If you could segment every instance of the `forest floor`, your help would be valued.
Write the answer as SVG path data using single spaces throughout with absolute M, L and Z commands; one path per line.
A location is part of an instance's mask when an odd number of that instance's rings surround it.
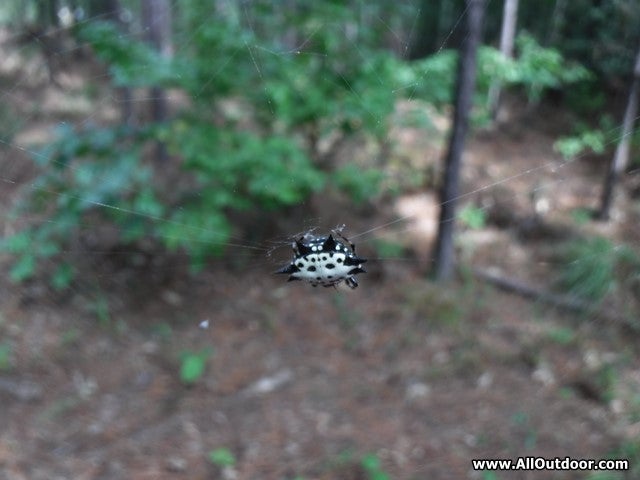
M 431 194 L 415 193 L 397 197 L 397 210 L 382 204 L 351 220 L 347 235 L 409 215 L 417 223 L 402 224 L 408 244 L 396 260 L 371 260 L 357 290 L 317 289 L 270 274 L 274 261 L 243 262 L 233 258 L 215 261 L 202 273 L 190 276 L 184 257 L 144 252 L 90 256 L 72 292 L 56 295 L 42 280 L 13 286 L 6 275 L 0 276 L 0 349 L 5 357 L 0 373 L 0 474 L 1 480 L 100 479 L 377 479 L 372 454 L 392 479 L 492 479 L 587 478 L 590 472 L 473 472 L 470 459 L 530 456 L 588 458 L 635 456 L 636 470 L 640 461 L 640 446 L 633 443 L 640 435 L 640 362 L 638 333 L 609 316 L 614 307 L 596 312 L 572 313 L 495 289 L 467 273 L 445 286 L 428 281 L 426 256 L 437 209 Z M 548 289 L 553 248 L 575 229 L 605 235 L 618 245 L 640 237 L 637 207 L 623 199 L 611 223 L 575 225 L 570 212 L 595 205 L 604 168 L 586 160 L 564 163 L 551 147 L 558 134 L 542 122 L 550 113 L 539 111 L 531 118 L 511 122 L 509 128 L 478 133 L 469 142 L 462 190 L 477 192 L 468 198 L 490 213 L 485 227 L 460 233 L 459 255 L 467 265 L 494 271 Z M 1 231 L 9 233 L 13 221 L 7 214 L 11 201 L 32 176 L 26 153 L 14 148 L 3 151 L 2 177 L 20 178 L 19 184 L 3 184 Z M 349 205 L 339 199 L 314 199 L 300 219 L 321 215 L 339 223 Z M 11 91 L 16 110 L 40 94 L 43 108 L 55 109 L 56 87 L 31 91 L 26 83 Z M 181 362 L 188 354 L 208 355 L 204 374 L 191 386 L 180 380 Z M 547 196 L 552 205 L 542 224 L 533 213 L 532 192 Z M 64 115 L 50 114 L 34 118 L 29 139 Z M 523 175 L 523 172 L 555 161 L 562 174 Z M 376 257 L 372 242 L 364 235 L 358 245 L 365 256 Z M 417 136 L 408 131 L 398 137 L 409 152 Z M 294 217 L 282 237 L 300 229 Z M 3 257 L 2 270 L 7 271 L 10 259 Z M 323 212 L 308 211 L 322 202 Z M 206 319 L 209 329 L 198 327 Z

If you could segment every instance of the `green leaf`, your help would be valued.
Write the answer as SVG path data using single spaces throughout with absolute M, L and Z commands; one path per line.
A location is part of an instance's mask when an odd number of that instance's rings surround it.
M 9 275 L 11 282 L 19 283 L 31 277 L 35 273 L 36 260 L 35 255 L 27 253 L 21 256 L 18 261 L 14 264 L 10 271 Z
M 553 341 L 559 344 L 564 345 L 568 345 L 572 343 L 576 337 L 575 333 L 571 328 L 567 327 L 557 327 L 548 331 L 548 337 Z
M 483 209 L 471 204 L 467 204 L 457 215 L 459 220 L 468 227 L 472 229 L 479 229 L 483 228 L 486 224 L 486 211 Z
M 183 383 L 188 384 L 192 384 L 198 381 L 203 374 L 206 366 L 206 363 L 210 355 L 210 351 L 206 350 L 202 352 L 187 352 L 183 354 L 180 370 L 180 378 Z
M 482 480 L 498 480 L 498 478 L 499 478 L 495 472 L 491 471 L 482 471 L 481 474 Z
M 369 168 L 362 168 L 354 164 L 350 163 L 338 169 L 334 174 L 334 181 L 339 188 L 349 193 L 353 201 L 359 204 L 373 197 L 379 193 L 380 189 L 380 185 L 384 177 L 383 172 L 377 169 Z
M 209 452 L 208 457 L 211 463 L 220 467 L 233 467 L 236 463 L 236 459 L 232 452 L 228 448 L 222 447 L 213 450 Z
M 183 361 L 181 367 L 180 373 L 180 377 L 183 382 L 188 384 L 196 382 L 202 375 L 204 371 L 205 367 L 205 359 L 199 356 L 195 355 L 188 355 Z
M 361 459 L 361 464 L 367 473 L 368 480 L 389 480 L 390 477 L 385 472 L 381 470 L 380 462 L 375 454 L 367 454 Z
M 5 239 L 0 242 L 0 249 L 7 251 L 14 254 L 21 253 L 30 248 L 32 236 L 30 230 L 24 230 Z
M 144 42 L 135 40 L 131 37 L 122 35 L 115 24 L 111 22 L 95 21 L 79 26 L 79 37 L 91 45 L 97 56 L 108 64 L 115 84 L 121 86 L 134 86 L 138 87 L 147 86 L 170 85 L 176 82 L 176 72 L 181 70 L 176 69 L 171 59 L 164 56 Z
M 590 210 L 586 208 L 576 208 L 571 211 L 571 217 L 576 224 L 581 225 L 585 225 L 590 222 L 592 218 L 592 214 Z
M 383 258 L 400 258 L 404 256 L 405 252 L 405 248 L 402 244 L 387 240 L 381 239 L 375 239 L 373 243 L 376 251 L 379 257 Z
M 53 274 L 51 278 L 51 283 L 53 287 L 57 290 L 63 290 L 67 288 L 71 283 L 73 279 L 75 274 L 73 269 L 71 265 L 65 263 L 58 266 Z
M 51 241 L 42 241 L 36 244 L 37 252 L 38 256 L 45 258 L 50 257 L 60 252 L 60 247 L 55 243 Z
M 161 217 L 164 213 L 164 206 L 162 205 L 152 189 L 147 187 L 139 192 L 134 201 L 134 210 L 141 214 L 154 217 Z

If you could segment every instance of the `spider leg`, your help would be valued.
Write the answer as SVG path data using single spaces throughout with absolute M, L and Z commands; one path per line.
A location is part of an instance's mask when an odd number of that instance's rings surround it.
M 354 289 L 358 287 L 358 283 L 354 277 L 348 277 L 345 279 L 345 283 L 352 289 Z

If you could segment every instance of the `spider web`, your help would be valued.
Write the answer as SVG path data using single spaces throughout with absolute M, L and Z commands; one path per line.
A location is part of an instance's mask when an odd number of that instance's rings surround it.
M 320 309 L 327 307 L 313 297 L 332 295 L 338 312 L 357 317 L 358 305 L 371 300 L 374 295 L 385 295 L 385 281 L 391 284 L 404 275 L 415 281 L 424 281 L 424 274 L 430 266 L 430 246 L 438 224 L 435 215 L 440 205 L 433 192 L 416 191 L 393 199 L 391 205 L 377 205 L 384 214 L 374 215 L 359 214 L 357 209 L 345 209 L 327 214 L 314 210 L 304 218 L 296 231 L 288 231 L 275 238 L 233 237 L 222 242 L 228 248 L 224 259 L 210 259 L 211 273 L 203 278 L 217 283 L 214 291 L 219 295 L 241 291 L 247 281 L 256 283 L 247 286 L 245 294 L 269 302 L 268 308 L 287 310 L 273 299 L 291 295 L 308 297 L 308 303 Z M 492 166 L 505 160 L 476 138 L 467 142 L 467 160 L 483 149 L 485 160 L 496 154 L 489 166 L 479 158 L 467 163 L 463 175 L 463 191 L 455 200 L 461 209 L 466 205 L 475 205 L 477 210 L 487 213 L 531 200 L 533 211 L 538 197 L 552 198 L 561 191 L 572 175 L 585 170 L 573 168 L 581 163 L 582 157 L 565 160 L 549 151 L 549 157 L 526 156 L 521 169 L 513 174 L 513 169 Z M 289 245 L 291 240 L 311 230 L 323 233 L 346 223 L 345 236 L 356 244 L 359 252 L 370 258 L 370 276 L 379 279 L 368 282 L 365 274 L 358 291 L 351 294 L 313 289 L 305 285 L 278 285 L 268 274 L 290 259 Z M 100 306 L 106 296 L 96 292 L 122 291 L 122 284 L 130 284 L 131 274 L 113 265 L 113 258 L 127 257 L 124 270 L 144 266 L 136 272 L 156 287 L 154 276 L 161 276 L 160 284 L 188 267 L 190 261 L 176 253 L 168 263 L 142 251 L 132 251 L 119 248 L 108 252 L 109 260 L 101 250 L 82 249 L 82 256 L 100 272 L 95 278 L 82 278 L 70 286 L 73 298 L 89 297 L 95 308 L 93 313 L 100 317 Z M 53 108 L 46 113 L 33 101 L 32 112 L 8 127 L 11 140 L 0 139 L 4 147 L 0 167 L 0 179 L 9 192 L 2 212 L 6 233 L 15 226 L 38 220 L 38 214 L 22 214 L 17 220 L 10 218 L 9 207 L 14 196 L 26 191 L 43 190 L 34 181 L 30 157 L 40 155 L 32 145 L 38 144 L 37 129 L 24 128 L 32 124 L 49 126 L 59 122 L 59 115 Z M 433 443 L 412 449 L 403 445 L 402 430 L 394 445 L 372 442 L 383 465 L 400 472 L 420 475 L 428 473 L 438 479 L 438 468 L 431 465 L 447 465 L 451 458 Z M 23 96 L 26 86 L 44 84 L 46 75 L 37 61 L 32 58 L 27 65 L 15 67 L 16 78 L 0 88 L 0 97 L 5 103 L 30 101 Z M 469 228 L 460 234 L 458 257 L 472 266 L 476 259 L 487 254 L 487 247 L 481 248 L 474 245 L 495 241 L 495 237 L 483 239 L 480 231 Z M 264 55 L 276 55 L 284 59 L 299 54 L 312 38 L 313 34 L 291 51 L 275 52 L 259 44 L 253 45 L 245 42 L 237 48 L 249 51 L 256 73 L 267 82 L 268 73 L 261 67 Z M 26 298 L 47 299 L 52 313 L 60 301 L 60 294 L 36 282 L 8 293 L 10 299 L 20 295 Z M 95 107 L 70 123 L 79 128 L 99 118 L 101 110 L 113 108 L 116 103 L 113 93 L 101 93 Z M 530 417 L 512 420 L 512 426 L 526 438 L 540 411 L 527 402 L 523 410 Z M 159 300 L 176 312 L 186 307 L 170 288 L 160 287 Z M 115 210 L 147 218 L 157 222 L 173 222 L 166 218 L 154 216 L 102 202 L 94 202 L 96 209 Z M 218 312 L 212 308 L 210 313 L 186 320 L 197 332 L 197 324 L 213 324 L 214 340 L 219 340 L 215 325 Z M 606 312 L 588 312 L 581 328 L 596 327 L 610 322 L 611 318 Z M 410 382 L 407 390 L 418 405 L 430 397 L 423 390 L 428 387 L 422 381 Z M 530 247 L 526 246 L 506 252 L 519 268 L 537 269 L 522 258 Z M 456 17 L 438 51 L 448 48 L 452 35 L 462 28 L 466 11 Z M 401 50 L 406 51 L 413 35 L 413 29 L 407 34 L 397 31 L 379 18 L 401 45 Z M 229 306 L 240 316 L 252 316 L 257 314 L 237 298 L 229 300 Z M 313 477 L 304 467 L 317 468 L 317 460 L 303 457 L 294 463 L 301 475 Z M 439 163 L 446 146 L 446 126 L 441 129 L 440 145 L 431 155 L 431 160 Z M 78 87 L 64 84 L 47 101 L 55 102 L 56 96 L 69 98 Z M 611 226 L 594 227 L 595 233 L 606 234 L 608 229 L 623 229 L 624 217 L 614 217 Z M 534 373 L 544 386 L 549 374 L 544 361 L 538 363 Z M 251 29 L 254 12 L 245 4 L 240 21 Z M 0 67 L 10 70 L 12 63 L 20 63 L 28 56 L 6 56 Z M 571 314 L 546 306 L 543 315 L 571 318 Z M 191 35 L 175 43 L 175 56 L 190 45 Z M 478 378 L 478 388 L 483 389 L 494 380 L 480 371 Z M 577 206 L 552 206 L 547 208 L 566 216 Z M 388 85 L 390 96 L 401 90 L 413 89 L 416 85 Z M 483 441 L 478 436 L 471 439 L 463 433 L 461 437 L 470 449 Z M 571 381 L 571 374 L 559 371 L 554 383 L 561 384 Z M 352 96 L 361 104 L 366 105 L 366 96 L 350 86 Z M 559 261 L 553 269 L 541 268 L 541 275 L 561 271 L 564 265 Z M 514 452 L 507 449 L 499 451 L 477 449 L 491 457 L 507 451 L 512 457 Z M 234 274 L 222 274 L 229 262 L 238 263 Z M 256 288 L 275 291 L 272 298 L 256 293 Z M 191 225 L 177 225 L 184 227 L 185 236 L 201 227 Z M 130 101 L 135 104 L 151 102 L 151 98 L 138 97 Z M 593 185 L 587 194 L 597 198 L 599 185 Z M 405 367 L 414 374 L 419 370 L 400 361 L 398 369 Z M 613 135 L 616 141 L 621 138 L 621 126 L 616 126 Z M 349 43 L 349 48 L 358 50 L 358 44 L 345 37 L 344 41 Z M 284 467 L 274 468 L 280 476 L 289 475 Z M 234 59 L 230 57 L 220 61 L 220 70 Z M 623 249 L 624 242 L 614 240 L 614 250 Z M 530 305 L 520 304 L 521 312 L 529 312 Z M 248 333 L 256 326 L 249 321 L 245 326 Z M 233 408 L 225 399 L 221 411 Z M 420 267 L 412 271 L 406 267 L 415 263 Z M 464 391 L 455 381 L 451 389 Z M 420 104 L 409 95 L 408 104 Z M 416 461 L 406 457 L 407 452 L 416 456 Z M 372 335 L 364 326 L 362 335 Z M 3 43 L 9 44 L 15 39 L 5 38 Z M 169 93 L 169 101 L 180 101 Z M 132 37 L 140 36 L 141 32 L 131 32 Z M 556 279 L 550 278 L 546 286 L 553 284 Z M 420 12 L 415 6 L 416 23 Z M 117 305 L 105 308 L 119 311 Z M 436 394 L 434 402 L 444 401 Z M 493 167 L 498 173 L 486 174 Z M 277 318 L 286 318 L 287 314 L 282 312 Z M 402 464 L 413 465 L 408 469 L 403 469 Z M 397 426 L 390 420 L 386 427 Z M 345 387 L 335 386 L 343 394 Z M 375 218 L 375 224 L 368 223 L 371 217 Z M 590 258 L 582 258 L 579 262 L 588 262 Z M 467 475 L 467 471 L 461 471 L 459 477 Z M 90 18 L 82 22 L 91 22 L 98 19 Z M 384 159 L 375 157 L 373 164 Z M 396 254 L 385 254 L 390 248 Z M 635 175 L 639 171 L 632 171 L 626 175 Z M 191 338 L 195 346 L 199 339 Z M 317 29 L 329 28 L 320 24 Z M 202 19 L 203 25 L 211 19 Z M 491 261 L 483 266 L 492 267 Z M 419 289 L 415 294 L 426 293 Z M 99 79 L 94 75 L 89 81 Z M 473 176 L 483 178 L 478 182 Z M 510 272 L 517 277 L 520 272 Z M 475 247 L 482 253 L 475 254 Z M 68 255 L 78 254 L 69 250 Z M 509 237 L 502 241 L 514 241 Z M 54 197 L 59 194 L 49 191 Z

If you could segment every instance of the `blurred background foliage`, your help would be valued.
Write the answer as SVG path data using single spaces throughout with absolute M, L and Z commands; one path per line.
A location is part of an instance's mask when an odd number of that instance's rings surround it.
M 55 259 L 78 229 L 106 221 L 116 226 L 122 244 L 150 238 L 170 249 L 183 249 L 198 266 L 210 255 L 220 254 L 234 232 L 230 214 L 240 211 L 275 211 L 305 202 L 315 191 L 340 190 L 360 204 L 384 194 L 382 168 L 360 168 L 337 160 L 336 151 L 349 139 L 375 145 L 383 157 L 395 103 L 403 97 L 446 109 L 452 100 L 461 28 L 454 28 L 464 11 L 463 0 L 400 2 L 350 0 L 319 2 L 289 0 L 285 2 L 187 0 L 171 3 L 173 56 L 161 53 L 146 42 L 138 1 L 102 2 L 95 0 L 20 1 L 6 0 L 0 8 L 0 22 L 16 32 L 27 31 L 40 41 L 61 34 L 78 49 L 87 50 L 108 69 L 110 86 L 115 89 L 164 88 L 185 98 L 163 121 L 83 123 L 74 127 L 62 123 L 51 143 L 29 147 L 41 172 L 19 203 L 15 213 L 37 212 L 41 219 L 2 241 L 1 247 L 17 256 L 9 276 L 17 282 L 35 275 L 40 258 Z M 576 111 L 594 111 L 625 89 L 640 36 L 640 4 L 634 0 L 618 0 L 609 2 L 547 0 L 521 3 L 515 59 L 508 59 L 495 49 L 500 30 L 502 2 L 490 2 L 485 29 L 485 44 L 480 53 L 476 115 L 485 121 L 488 90 L 495 80 L 535 105 L 551 94 Z M 57 288 L 65 288 L 73 277 L 73 266 L 60 262 L 50 281 Z M 167 148 L 169 160 L 159 161 L 150 151 L 159 141 Z M 12 129 L 3 127 L 2 138 L 10 141 Z

